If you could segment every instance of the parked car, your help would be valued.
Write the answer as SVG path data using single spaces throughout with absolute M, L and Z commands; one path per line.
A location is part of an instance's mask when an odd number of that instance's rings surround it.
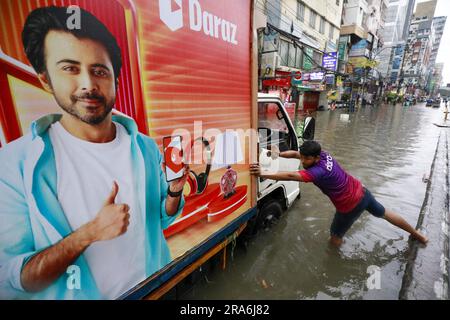
M 432 105 L 433 108 L 439 108 L 441 103 L 441 99 L 439 98 L 435 98 Z
M 337 103 L 335 104 L 336 108 L 344 108 L 348 107 L 348 101 L 339 100 L 335 102 Z
M 426 100 L 426 105 L 427 107 L 431 107 L 433 105 L 434 101 L 433 99 L 429 98 Z

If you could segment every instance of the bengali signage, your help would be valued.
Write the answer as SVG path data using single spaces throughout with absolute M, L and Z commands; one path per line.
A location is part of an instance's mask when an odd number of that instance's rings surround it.
M 336 71 L 337 65 L 337 52 L 330 52 L 324 54 L 322 60 L 322 67 L 326 68 L 328 70 Z
M 338 56 L 339 60 L 347 60 L 347 46 L 349 39 L 349 37 L 347 36 L 341 36 L 339 40 L 338 51 Z
M 305 52 L 303 60 L 303 69 L 306 70 L 310 70 L 313 68 L 312 61 L 313 53 L 313 49 L 309 47 L 305 47 L 304 52 Z
M 323 80 L 325 73 L 321 71 L 317 71 L 319 72 L 315 72 L 303 73 L 302 76 L 302 80 L 307 81 L 319 81 Z

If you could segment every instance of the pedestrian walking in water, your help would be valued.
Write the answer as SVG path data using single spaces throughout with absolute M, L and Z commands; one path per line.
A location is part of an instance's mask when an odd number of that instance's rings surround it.
M 306 116 L 304 120 L 303 127 L 303 132 L 302 136 L 303 140 L 312 140 L 314 139 L 315 127 L 315 119 L 312 114 L 311 110 L 308 109 L 306 112 Z
M 272 147 L 271 154 L 286 158 L 295 158 L 301 160 L 304 170 L 288 172 L 266 173 L 260 169 L 259 164 L 251 164 L 250 169 L 251 174 L 265 179 L 307 182 L 312 182 L 326 195 L 330 198 L 336 209 L 333 221 L 330 228 L 330 243 L 338 247 L 343 243 L 343 237 L 353 224 L 360 216 L 366 210 L 373 215 L 379 218 L 383 218 L 392 224 L 404 230 L 412 235 L 412 237 L 424 244 L 428 242 L 428 238 L 412 227 L 409 223 L 398 214 L 390 210 L 384 208 L 382 204 L 378 202 L 368 189 L 357 179 L 348 174 L 330 154 L 322 150 L 319 143 L 311 140 L 303 143 L 298 152 L 294 151 L 279 152 L 276 147 Z

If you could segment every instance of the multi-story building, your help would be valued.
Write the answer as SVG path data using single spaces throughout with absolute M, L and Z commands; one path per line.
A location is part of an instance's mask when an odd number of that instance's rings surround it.
M 369 58 L 369 45 L 366 40 L 368 35 L 367 32 L 366 23 L 368 12 L 368 3 L 364 0 L 347 0 L 344 5 L 341 22 L 341 29 L 339 49 L 339 71 L 346 73 L 353 74 L 357 60 L 363 60 L 362 57 Z M 357 78 L 361 78 L 360 73 Z
M 432 28 L 434 32 L 434 38 L 432 50 L 431 52 L 430 63 L 431 66 L 434 66 L 440 45 L 443 34 L 446 21 L 447 17 L 445 16 L 441 16 L 437 17 L 434 17 L 432 23 Z
M 375 35 L 375 40 L 379 41 L 374 43 L 377 44 L 377 47 L 382 46 L 384 41 L 382 38 L 382 30 L 384 29 L 387 9 L 388 4 L 388 0 L 367 0 L 368 6 L 368 10 L 369 10 L 366 23 L 367 31 Z
M 351 83 L 364 85 L 369 79 L 379 79 L 373 59 L 379 47 L 383 45 L 382 33 L 381 32 L 384 26 L 388 4 L 387 0 L 346 0 L 344 6 L 341 23 L 341 29 L 339 49 L 340 55 L 340 63 L 339 70 L 352 75 Z
M 347 42 L 349 45 L 349 56 L 358 58 L 363 57 L 370 59 L 373 51 L 382 45 L 383 41 L 381 31 L 384 27 L 384 23 L 387 9 L 387 0 L 347 0 L 344 5 L 341 24 L 341 42 Z
M 322 61 L 323 52 L 336 52 L 340 31 L 340 22 L 343 4 L 343 0 L 323 0 L 319 1 L 313 0 L 256 0 L 256 10 L 260 10 L 267 15 L 267 23 L 280 29 L 292 36 L 282 35 L 279 38 L 279 50 L 278 55 L 280 60 L 278 65 L 298 69 L 303 69 L 303 56 L 304 51 L 313 58 L 314 62 L 320 65 Z M 294 38 L 305 45 L 305 50 L 301 50 L 295 47 L 293 41 Z
M 436 60 L 440 45 L 441 40 L 445 26 L 446 18 L 444 15 L 439 17 L 434 17 L 432 21 L 431 32 L 432 35 L 431 40 L 431 48 L 430 59 L 427 70 L 427 74 L 426 91 L 431 94 L 433 94 L 436 88 L 437 84 L 440 80 L 435 78 L 441 76 L 442 70 L 438 69 L 442 66 L 437 66 L 438 70 L 435 70 L 436 66 Z
M 339 38 L 340 26 L 340 22 L 343 0 L 324 0 L 320 1 L 308 0 L 303 1 L 295 0 L 283 0 L 281 6 L 282 15 L 286 18 L 281 21 L 281 29 L 290 30 L 293 20 L 293 35 L 306 36 L 314 41 L 320 50 L 328 52 L 332 52 L 337 50 L 337 43 Z
M 320 98 L 326 102 L 326 84 L 334 85 L 336 81 L 335 76 L 331 74 L 331 82 L 327 82 L 329 78 L 324 69 L 324 54 L 326 58 L 334 56 L 338 50 L 343 0 L 255 0 L 255 8 L 266 16 L 268 31 L 263 35 L 264 39 L 261 52 L 260 74 L 264 79 L 297 71 L 303 72 L 302 87 L 308 90 L 308 95 L 317 94 L 317 100 L 320 92 Z
M 436 6 L 438 0 L 432 0 L 430 1 L 418 3 L 412 20 L 409 29 L 403 65 L 401 72 L 401 76 L 403 80 L 403 84 L 408 87 L 409 92 L 413 93 L 418 89 L 426 89 L 427 80 L 429 79 L 430 71 L 430 64 L 433 47 L 433 43 L 435 36 L 433 27 L 433 19 Z
M 379 64 L 377 68 L 385 82 L 390 83 L 396 83 L 402 62 L 404 49 L 408 35 L 409 27 L 413 12 L 415 0 L 391 0 L 388 4 L 386 14 L 384 27 L 381 32 L 381 37 L 383 40 L 383 45 L 376 54 L 376 59 Z

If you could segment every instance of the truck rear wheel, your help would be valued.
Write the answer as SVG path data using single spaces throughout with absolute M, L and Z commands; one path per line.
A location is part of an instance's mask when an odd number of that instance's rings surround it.
M 282 205 L 275 199 L 272 199 L 262 204 L 258 211 L 256 215 L 249 220 L 247 226 L 240 236 L 241 242 L 246 246 L 249 240 L 256 236 L 259 231 L 264 230 L 270 229 L 279 219 L 283 211 Z

